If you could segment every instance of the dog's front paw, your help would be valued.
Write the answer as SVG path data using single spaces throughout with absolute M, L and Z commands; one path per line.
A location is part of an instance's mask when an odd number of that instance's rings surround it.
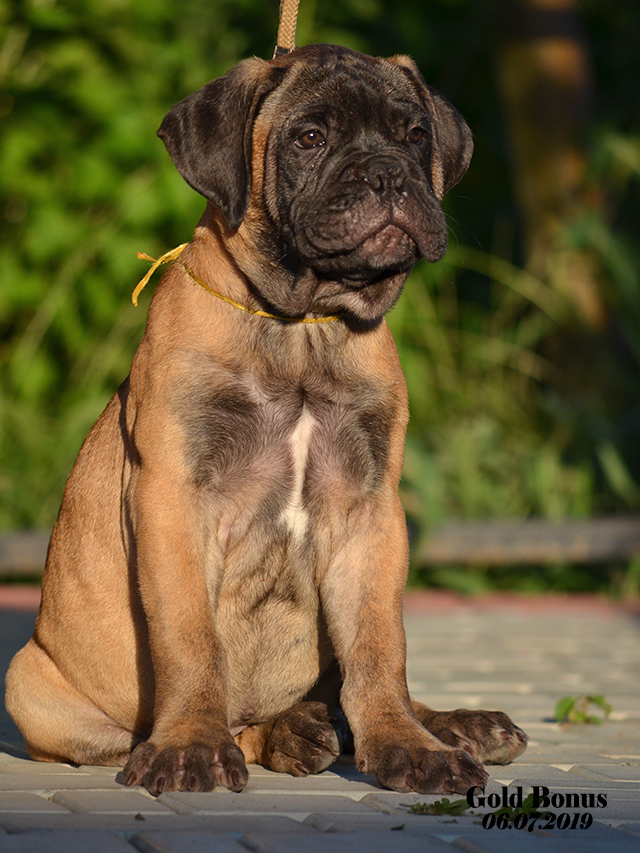
M 486 711 L 473 711 L 462 709 L 446 712 L 437 712 L 416 703 L 415 709 L 419 720 L 429 732 L 448 745 L 464 750 L 481 763 L 494 764 L 506 764 L 512 761 L 526 749 L 528 739 L 526 734 L 502 712 Z
M 412 791 L 427 794 L 436 794 L 465 793 L 473 786 L 484 786 L 488 774 L 471 756 L 462 750 L 440 751 L 432 750 L 421 746 L 409 747 L 397 745 L 386 745 L 373 750 L 368 750 L 364 758 L 356 754 L 356 764 L 362 772 L 372 773 L 383 786 L 403 793 Z
M 247 783 L 248 774 L 242 751 L 233 743 L 224 742 L 215 748 L 201 743 L 193 744 L 183 748 L 169 747 L 159 750 L 150 741 L 137 745 L 123 771 L 125 785 L 143 785 L 154 797 L 166 791 L 212 791 L 218 784 L 234 791 L 241 791 Z
M 264 756 L 264 765 L 273 770 L 297 776 L 304 776 L 321 772 L 334 762 L 340 754 L 343 741 L 347 731 L 346 719 L 340 711 L 331 712 L 323 702 L 301 702 L 282 714 L 277 718 L 265 745 Z

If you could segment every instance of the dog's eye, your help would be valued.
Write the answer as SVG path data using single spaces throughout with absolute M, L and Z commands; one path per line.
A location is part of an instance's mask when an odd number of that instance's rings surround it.
M 296 145 L 301 148 L 308 149 L 320 146 L 325 144 L 325 138 L 319 130 L 315 129 L 310 129 L 296 139 Z
M 420 126 L 416 126 L 409 131 L 407 135 L 407 141 L 411 143 L 416 145 L 420 145 L 424 143 L 427 138 L 427 134 L 425 130 Z

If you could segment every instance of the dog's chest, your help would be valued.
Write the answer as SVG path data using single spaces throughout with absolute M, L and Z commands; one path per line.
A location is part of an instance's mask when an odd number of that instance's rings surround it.
M 221 513 L 227 504 L 240 508 L 242 517 L 250 514 L 271 529 L 283 525 L 296 539 L 309 534 L 313 519 L 329 503 L 351 502 L 376 491 L 383 479 L 388 462 L 390 433 L 394 418 L 394 401 L 378 388 L 365 384 L 348 390 L 340 387 L 320 391 L 298 386 L 263 390 L 246 383 L 219 387 L 202 387 L 191 393 L 183 408 L 186 445 L 186 461 L 195 485 L 204 490 Z

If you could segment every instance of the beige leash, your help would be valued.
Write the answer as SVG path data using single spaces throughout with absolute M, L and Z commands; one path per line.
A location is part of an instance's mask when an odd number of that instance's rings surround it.
M 295 40 L 298 9 L 300 0 L 281 0 L 280 5 L 280 15 L 276 46 L 273 58 L 289 53 L 295 49 Z

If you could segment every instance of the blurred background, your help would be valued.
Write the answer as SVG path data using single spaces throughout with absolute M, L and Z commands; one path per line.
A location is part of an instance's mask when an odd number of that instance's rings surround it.
M 411 54 L 429 82 L 456 104 L 473 130 L 477 148 L 468 174 L 444 201 L 451 229 L 448 256 L 438 265 L 419 264 L 389 318 L 407 377 L 412 411 L 402 489 L 413 544 L 411 583 L 475 592 L 500 589 L 590 591 L 633 596 L 640 589 L 640 562 L 632 554 L 596 561 L 516 559 L 458 565 L 428 556 L 431 538 L 444 522 L 541 519 L 563 524 L 597 517 L 622 518 L 640 512 L 640 4 L 617 0 L 301 0 L 297 43 L 334 42 L 377 55 Z M 51 529 L 69 470 L 86 433 L 126 374 L 142 333 L 151 285 L 135 310 L 129 294 L 149 266 L 135 257 L 139 250 L 156 256 L 189 239 L 205 203 L 180 179 L 155 133 L 168 107 L 248 55 L 271 58 L 279 13 L 274 0 L 0 0 L 0 531 Z

